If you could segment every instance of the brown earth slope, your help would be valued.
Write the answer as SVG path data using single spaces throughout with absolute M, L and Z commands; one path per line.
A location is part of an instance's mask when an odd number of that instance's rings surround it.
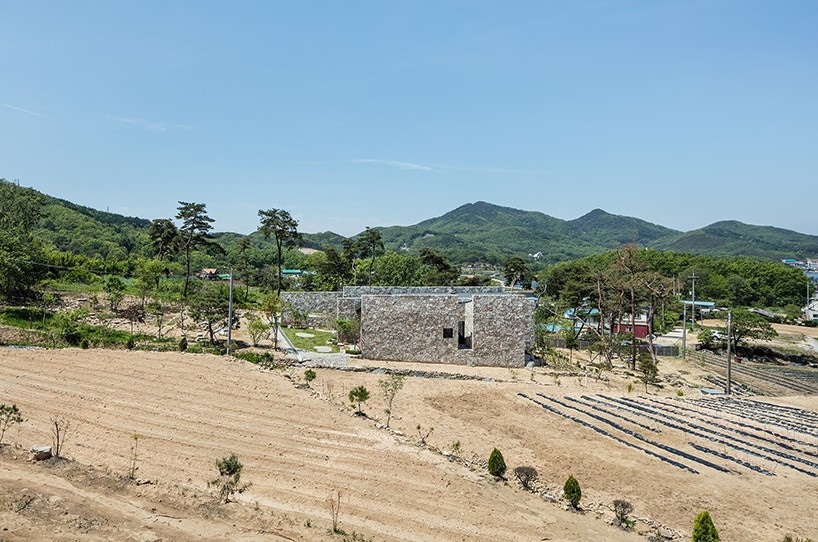
M 342 540 L 331 533 L 327 497 L 336 488 L 341 494 L 340 529 L 377 541 L 479 540 L 644 540 L 608 524 L 610 502 L 620 498 L 634 503 L 638 530 L 648 532 L 655 521 L 687 537 L 698 510 L 710 509 L 724 540 L 778 541 L 789 532 L 816 537 L 818 522 L 812 510 L 818 499 L 817 479 L 780 466 L 772 478 L 737 468 L 726 474 L 707 468 L 691 474 L 550 413 L 517 395 L 542 393 L 555 397 L 595 392 L 617 395 L 617 386 L 594 381 L 582 388 L 574 377 L 555 378 L 500 369 L 457 369 L 493 377 L 495 381 L 409 378 L 395 400 L 392 424 L 398 435 L 378 427 L 374 418 L 383 418 L 384 403 L 376 383 L 383 375 L 318 369 L 311 391 L 294 386 L 304 369 L 270 373 L 248 363 L 207 355 L 110 351 L 0 349 L 0 403 L 17 403 L 26 420 L 8 430 L 0 460 L 0 540 Z M 539 494 L 523 491 L 515 481 L 495 482 L 478 465 L 495 446 L 501 449 L 509 466 L 532 465 L 540 472 L 540 491 L 557 496 L 567 475 L 574 474 L 582 486 L 584 513 L 569 512 Z M 244 464 L 243 478 L 253 484 L 237 503 L 215 506 L 205 483 L 216 476 L 215 459 L 235 452 Z M 51 442 L 50 419 L 56 415 L 70 421 L 72 430 L 64 452 L 73 463 L 29 464 L 21 447 Z M 371 418 L 354 416 L 345 399 L 349 389 L 364 383 L 373 395 L 363 409 Z M 139 487 L 122 479 L 129 469 L 133 434 L 139 434 L 138 477 L 155 483 Z M 459 441 L 459 455 L 476 461 L 452 461 L 443 452 Z M 800 398 L 800 406 L 818 410 L 816 400 Z M 418 446 L 418 424 L 427 436 L 428 446 Z

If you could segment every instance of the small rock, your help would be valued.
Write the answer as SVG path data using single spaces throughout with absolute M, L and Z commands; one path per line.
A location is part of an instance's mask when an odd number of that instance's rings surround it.
M 52 447 L 43 445 L 35 445 L 30 448 L 29 453 L 29 461 L 40 461 L 48 459 L 52 457 Z

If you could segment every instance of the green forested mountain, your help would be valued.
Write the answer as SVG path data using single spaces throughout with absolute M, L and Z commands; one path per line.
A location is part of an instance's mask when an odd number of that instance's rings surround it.
M 694 231 L 672 235 L 659 239 L 652 244 L 653 248 L 704 255 L 721 256 L 743 256 L 778 260 L 786 258 L 804 259 L 818 255 L 818 237 L 774 227 L 749 225 L 736 221 L 722 221 Z
M 380 229 L 386 244 L 392 248 L 410 250 L 425 247 L 433 248 L 446 254 L 454 261 L 486 261 L 490 263 L 500 263 L 511 257 L 542 253 L 540 262 L 549 263 L 570 260 L 597 253 L 630 242 L 647 245 L 664 236 L 680 233 L 636 218 L 613 215 L 598 209 L 572 221 L 566 221 L 533 211 L 524 211 L 482 202 L 464 205 L 440 217 L 430 219 L 408 227 L 389 227 Z
M 464 204 L 441 216 L 428 219 L 411 226 L 378 227 L 386 249 L 417 254 L 424 247 L 435 249 L 455 263 L 483 262 L 501 265 L 514 255 L 533 262 L 529 255 L 541 254 L 538 261 L 545 264 L 567 261 L 602 252 L 631 242 L 655 249 L 715 256 L 740 256 L 778 260 L 787 257 L 803 259 L 818 256 L 818 237 L 769 226 L 753 226 L 734 221 L 719 222 L 695 231 L 680 232 L 633 217 L 615 215 L 596 209 L 579 218 L 567 221 L 534 211 L 525 211 L 482 202 Z M 43 242 L 59 250 L 107 260 L 119 260 L 134 256 L 152 256 L 147 232 L 149 220 L 95 210 L 41 194 L 31 189 L 2 181 L 9 190 L 36 193 L 43 203 L 41 216 L 34 228 L 33 234 Z M 303 233 L 303 246 L 319 249 L 330 244 L 340 249 L 346 238 L 333 232 Z M 227 256 L 212 260 L 214 265 L 231 264 L 237 258 L 239 241 L 246 236 L 233 233 L 216 234 L 217 240 L 227 251 Z M 269 260 L 272 244 L 253 232 L 251 249 L 247 257 L 254 264 Z

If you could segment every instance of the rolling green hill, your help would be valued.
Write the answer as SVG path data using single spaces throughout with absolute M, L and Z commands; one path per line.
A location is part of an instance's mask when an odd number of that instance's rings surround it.
M 480 202 L 463 205 L 441 216 L 428 219 L 411 226 L 378 227 L 387 249 L 416 252 L 425 246 L 438 250 L 455 263 L 483 262 L 501 264 L 513 256 L 527 257 L 540 253 L 539 262 L 545 264 L 571 260 L 598 253 L 630 242 L 655 249 L 713 256 L 741 256 L 777 260 L 789 257 L 801 259 L 818 257 L 818 237 L 774 227 L 749 225 L 734 221 L 718 222 L 694 231 L 680 232 L 636 218 L 610 214 L 598 208 L 579 218 L 567 221 L 534 211 L 527 211 Z M 136 255 L 150 256 L 147 231 L 149 220 L 100 211 L 41 194 L 32 189 L 1 181 L 18 189 L 37 193 L 43 203 L 43 215 L 36 230 L 37 237 L 60 250 L 114 260 Z M 346 238 L 332 231 L 317 233 L 304 233 L 304 246 L 319 249 L 327 245 L 341 246 Z M 223 233 L 216 237 L 230 254 L 235 254 L 241 234 Z M 256 251 L 269 251 L 270 243 L 253 234 L 253 246 Z
M 735 221 L 721 221 L 694 231 L 672 235 L 657 240 L 651 244 L 652 248 L 714 256 L 741 256 L 780 260 L 786 258 L 804 259 L 818 256 L 818 236 L 813 236 L 775 227 L 750 225 Z
M 501 263 L 510 257 L 542 253 L 541 262 L 550 263 L 574 259 L 603 251 L 631 241 L 645 246 L 660 238 L 679 232 L 635 218 L 613 215 L 598 209 L 572 221 L 566 221 L 533 211 L 524 211 L 483 202 L 464 205 L 439 217 L 423 221 L 413 226 L 380 228 L 385 244 L 390 248 L 408 250 L 430 247 L 444 252 L 454 261 L 486 261 L 490 263 Z

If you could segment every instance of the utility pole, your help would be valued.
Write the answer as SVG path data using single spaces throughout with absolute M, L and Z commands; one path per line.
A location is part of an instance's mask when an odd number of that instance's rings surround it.
M 231 353 L 232 333 L 233 299 L 233 271 L 232 268 L 230 272 L 229 291 L 228 316 L 227 348 L 226 352 L 229 357 Z
M 694 269 L 692 276 L 688 277 L 692 280 L 692 301 L 691 320 L 692 322 L 691 331 L 695 331 L 695 282 L 697 278 L 695 274 L 695 270 Z
M 683 301 L 683 309 L 684 313 L 683 318 L 683 325 L 682 348 L 682 356 L 683 360 L 686 359 L 686 342 L 687 332 L 686 317 L 686 313 L 687 303 Z
M 727 366 L 726 389 L 726 395 L 731 395 L 731 354 L 732 332 L 732 318 L 731 311 L 728 311 L 727 328 Z

